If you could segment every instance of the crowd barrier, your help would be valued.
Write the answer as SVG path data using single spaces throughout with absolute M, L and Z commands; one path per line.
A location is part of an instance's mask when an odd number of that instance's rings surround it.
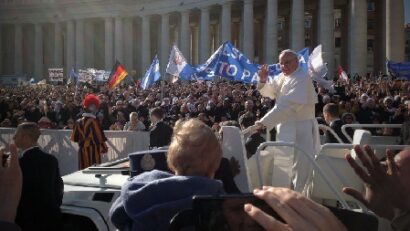
M 346 124 L 341 127 L 342 132 L 351 143 L 353 140 L 347 132 L 346 128 L 351 128 L 355 129 L 362 128 L 392 128 L 390 129 L 397 128 L 401 128 L 403 124 Z M 386 143 L 390 144 L 398 143 L 398 137 L 386 136 L 381 136 L 381 138 L 376 137 L 378 136 L 373 136 L 372 138 L 372 142 L 370 143 L 379 143 L 380 141 L 383 143 L 388 142 Z
M 61 175 L 64 175 L 72 173 L 78 170 L 78 145 L 70 140 L 71 130 L 60 130 L 42 129 L 40 138 L 39 138 L 38 143 L 44 151 L 53 155 L 58 159 Z M 149 132 L 112 131 L 105 131 L 105 134 L 108 140 L 107 143 L 109 149 L 107 154 L 103 155 L 102 162 L 112 161 L 117 159 L 126 157 L 130 153 L 138 151 L 147 150 L 149 147 Z M 11 142 L 16 128 L 0 128 L 0 145 L 6 146 Z

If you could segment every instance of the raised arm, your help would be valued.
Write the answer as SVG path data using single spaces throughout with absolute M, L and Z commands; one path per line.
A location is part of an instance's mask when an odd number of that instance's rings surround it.
M 259 75 L 259 79 L 257 87 L 262 96 L 272 98 L 270 99 L 275 99 L 276 97 L 277 87 L 275 87 L 275 83 L 267 83 L 268 78 L 269 68 L 267 64 L 264 64 L 258 74 Z

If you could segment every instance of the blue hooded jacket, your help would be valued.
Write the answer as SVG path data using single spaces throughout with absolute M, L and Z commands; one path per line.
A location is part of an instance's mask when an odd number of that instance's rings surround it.
M 204 177 L 192 176 L 176 176 L 164 171 L 153 170 L 153 171 L 143 173 L 131 179 L 122 186 L 121 194 L 113 204 L 110 210 L 109 216 L 112 222 L 118 229 L 123 230 L 141 231 L 142 230 L 168 230 L 169 222 L 174 215 L 179 212 L 192 207 L 192 195 L 215 195 L 224 194 L 223 184 L 219 181 Z

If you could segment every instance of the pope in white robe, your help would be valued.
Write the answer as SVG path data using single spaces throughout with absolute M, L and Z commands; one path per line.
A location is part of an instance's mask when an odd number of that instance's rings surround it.
M 315 105 L 317 102 L 317 95 L 314 88 L 312 80 L 307 71 L 300 67 L 297 53 L 290 50 L 285 50 L 280 54 L 279 59 L 282 72 L 279 76 L 275 78 L 269 83 L 267 81 L 267 66 L 265 65 L 259 73 L 259 78 L 258 89 L 263 96 L 276 100 L 275 106 L 262 118 L 256 122 L 257 125 L 264 126 L 269 130 L 276 127 L 277 133 L 276 141 L 290 142 L 294 143 L 308 154 L 313 156 L 319 152 L 320 144 L 317 123 L 315 116 Z M 306 156 L 298 150 L 294 149 L 294 162 L 292 170 L 292 186 L 295 191 L 302 192 L 310 177 L 313 170 L 313 166 Z

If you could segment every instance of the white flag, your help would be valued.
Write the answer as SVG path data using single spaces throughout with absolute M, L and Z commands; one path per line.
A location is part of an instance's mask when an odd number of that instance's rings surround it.
M 320 44 L 314 49 L 312 53 L 309 57 L 308 64 L 308 69 L 309 73 L 313 80 L 317 82 L 320 85 L 331 92 L 334 92 L 333 83 L 333 81 L 325 79 L 325 77 L 328 71 L 326 64 L 323 59 L 322 54 L 322 45 Z
M 167 73 L 174 76 L 178 76 L 187 64 L 187 62 L 185 58 L 181 52 L 176 45 L 173 45 L 170 55 L 168 64 L 166 70 Z
M 308 63 L 309 67 L 309 73 L 310 71 L 311 75 L 314 75 L 318 77 L 322 77 L 322 78 L 326 75 L 328 70 L 326 65 L 322 57 L 322 45 L 318 45 L 313 51 L 311 55 L 310 54 Z

